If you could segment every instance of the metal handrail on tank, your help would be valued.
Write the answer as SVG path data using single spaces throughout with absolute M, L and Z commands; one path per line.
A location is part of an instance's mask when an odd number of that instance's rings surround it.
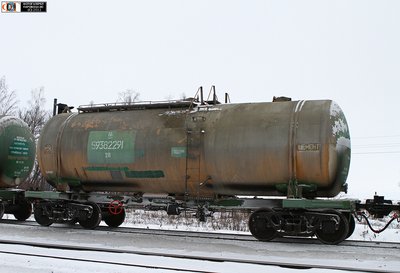
M 146 101 L 126 103 L 117 102 L 115 103 L 106 103 L 98 104 L 82 105 L 77 108 L 79 113 L 100 112 L 122 111 L 139 110 L 149 109 L 176 108 L 189 108 L 193 103 L 194 99 L 190 99 L 179 100 L 157 101 Z
M 191 109 L 196 106 L 203 105 L 212 105 L 221 104 L 218 100 L 216 95 L 215 86 L 212 86 L 209 93 L 208 97 L 206 101 L 203 100 L 203 92 L 202 87 L 199 88 L 193 98 L 187 98 L 180 100 L 153 101 L 126 102 L 104 103 L 96 104 L 80 105 L 77 109 L 79 113 L 107 112 L 116 111 L 144 110 L 147 109 L 159 109 L 180 108 Z M 212 93 L 214 99 L 210 101 L 209 98 Z M 226 92 L 225 96 L 226 98 L 226 104 L 228 100 L 228 95 Z M 201 98 L 198 97 L 200 94 Z M 56 106 L 56 99 L 55 104 Z

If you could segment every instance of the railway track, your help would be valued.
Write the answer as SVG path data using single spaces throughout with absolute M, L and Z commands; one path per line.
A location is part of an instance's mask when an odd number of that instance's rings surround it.
M 214 263 L 225 263 L 280 267 L 294 269 L 317 269 L 340 270 L 349 272 L 360 271 L 360 268 L 348 266 L 344 266 L 336 265 L 336 266 L 316 264 L 291 262 L 283 262 L 265 261 L 249 259 L 244 259 L 206 256 L 186 254 L 173 254 L 156 252 L 138 251 L 113 249 L 78 245 L 73 245 L 25 242 L 14 240 L 0 240 L 0 245 L 6 247 L 10 245 L 16 245 L 36 248 L 36 250 L 29 251 L 12 251 L 0 250 L 1 254 L 16 255 L 72 261 L 112 265 L 141 268 L 156 269 L 169 271 L 192 272 L 219 272 L 221 271 L 199 270 L 197 266 L 189 267 L 188 266 L 182 267 L 161 266 L 156 264 L 145 264 L 145 263 L 113 261 L 113 258 L 79 258 L 65 254 L 37 254 L 37 248 L 44 248 L 53 252 L 57 252 L 57 250 L 82 251 L 93 253 L 112 254 L 137 255 L 155 258 L 159 257 L 172 259 L 198 261 L 204 261 Z M 382 272 L 386 273 L 399 272 L 385 269 L 379 270 L 362 268 L 361 272 Z M 189 263 L 183 263 L 187 265 Z
M 8 251 L 0 250 L 0 253 L 3 254 L 23 256 L 39 258 L 52 259 L 67 261 L 71 262 L 72 261 L 76 262 L 91 263 L 106 265 L 138 268 L 142 268 L 162 270 L 168 272 L 174 272 L 178 271 L 183 272 L 191 272 L 202 273 L 207 271 L 203 271 L 192 269 L 181 268 L 175 267 L 171 267 L 152 265 L 148 265 L 129 262 L 110 261 L 109 259 L 80 258 L 73 257 L 69 257 L 64 255 L 44 254 L 38 254 L 30 252 L 24 252 Z M 37 247 L 43 247 L 49 249 L 68 249 L 62 246 L 56 247 L 50 245 L 31 245 Z M 83 251 L 89 251 L 93 252 L 95 250 L 90 250 L 83 248 L 75 248 L 72 250 Z M 14 241 L 8 243 L 14 245 L 19 243 Z M 2 242 L 0 244 L 8 244 Z
M 12 220 L 1 220 L 0 225 L 1 232 L 0 251 L 3 255 L 41 255 L 42 259 L 70 259 L 76 262 L 85 262 L 85 258 L 72 256 L 56 255 L 56 251 L 69 251 L 73 253 L 89 252 L 94 253 L 94 258 L 86 259 L 88 263 L 121 266 L 142 268 L 160 269 L 160 271 L 223 272 L 225 267 L 238 269 L 239 265 L 246 268 L 259 267 L 264 268 L 263 272 L 268 266 L 304 269 L 313 268 L 313 270 L 332 269 L 345 271 L 380 272 L 398 272 L 400 257 L 399 253 L 400 244 L 383 242 L 372 242 L 346 241 L 338 246 L 327 246 L 314 239 L 284 238 L 270 242 L 259 242 L 249 235 L 245 235 L 165 230 L 155 230 L 123 227 L 114 229 L 102 226 L 95 230 L 86 230 L 77 225 L 72 227 L 57 224 L 48 228 L 40 226 L 33 221 L 19 222 Z M 101 253 L 107 255 L 134 255 L 145 258 L 136 258 L 137 262 L 130 258 L 123 260 L 98 259 Z M 13 245 L 49 250 L 43 254 L 37 251 L 18 253 L 14 251 L 15 247 L 6 248 Z M 171 259 L 176 261 L 161 264 L 143 263 L 146 258 L 151 260 L 166 259 Z M 214 264 L 206 269 L 202 266 L 195 267 L 175 266 L 183 264 L 190 265 L 200 262 Z M 242 272 L 250 272 L 250 269 Z
M 185 231 L 177 230 L 169 230 L 153 229 L 130 227 L 124 227 L 112 228 L 105 226 L 99 226 L 95 231 L 103 231 L 111 233 L 128 234 L 144 234 L 154 236 L 183 237 L 190 238 L 219 240 L 251 242 L 258 242 L 253 236 L 244 234 L 232 234 L 228 233 L 206 232 Z M 363 241 L 347 240 L 341 243 L 341 246 L 349 246 L 363 248 L 367 248 L 396 249 L 400 249 L 400 243 L 372 241 Z M 286 238 L 277 238 L 269 243 L 303 244 L 323 245 L 318 239 L 312 238 L 284 237 Z M 1 220 L 0 224 L 8 224 L 26 226 L 39 226 L 35 221 L 29 221 L 22 222 L 14 220 Z M 83 229 L 78 225 L 68 225 L 56 224 L 51 227 L 57 229 L 64 229 L 68 230 L 73 229 Z

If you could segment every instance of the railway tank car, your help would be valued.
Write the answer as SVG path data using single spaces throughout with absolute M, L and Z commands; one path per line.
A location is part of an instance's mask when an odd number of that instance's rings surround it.
M 354 229 L 354 220 L 351 214 L 355 209 L 352 201 L 314 199 L 332 197 L 347 189 L 346 180 L 350 163 L 350 139 L 348 126 L 344 114 L 338 105 L 330 100 L 312 100 L 292 101 L 285 98 L 277 98 L 274 102 L 256 103 L 220 104 L 215 100 L 206 102 L 198 98 L 194 100 L 172 102 L 92 105 L 78 108 L 79 113 L 64 113 L 54 116 L 43 128 L 38 144 L 38 161 L 43 177 L 59 191 L 48 193 L 27 192 L 27 197 L 35 201 L 35 220 L 46 227 L 54 222 L 79 222 L 84 228 L 95 228 L 102 219 L 111 227 L 119 226 L 125 218 L 124 208 L 130 206 L 154 210 L 161 209 L 170 214 L 178 214 L 182 211 L 194 211 L 199 220 L 203 220 L 213 211 L 220 209 L 243 209 L 252 211 L 249 221 L 250 232 L 258 239 L 266 241 L 282 235 L 303 236 L 317 236 L 323 243 L 336 244 L 350 236 Z M 256 196 L 270 196 L 261 199 Z
M 303 196 L 318 197 L 332 197 L 347 189 L 346 181 L 350 160 L 350 142 L 348 126 L 342 111 L 332 100 L 261 103 L 249 103 L 203 106 L 189 112 L 185 108 L 189 104 L 183 103 L 127 107 L 81 108 L 81 113 L 60 114 L 51 119 L 42 130 L 38 145 L 38 159 L 43 175 L 55 187 L 61 189 L 68 187 L 75 190 L 151 193 L 168 193 L 176 196 L 203 197 L 213 197 L 219 195 L 297 195 L 288 187 L 290 180 L 300 185 Z
M 0 205 L 0 220 L 4 213 L 11 213 L 19 220 L 25 220 L 31 215 L 32 205 L 24 199 L 24 191 L 14 189 L 30 175 L 35 159 L 35 140 L 29 128 L 23 121 L 16 117 L 4 115 L 0 117 Z

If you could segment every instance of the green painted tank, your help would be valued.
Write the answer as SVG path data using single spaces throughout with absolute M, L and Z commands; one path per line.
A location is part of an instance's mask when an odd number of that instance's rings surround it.
M 0 188 L 11 188 L 17 186 L 28 177 L 33 167 L 35 156 L 35 140 L 27 125 L 23 121 L 16 117 L 8 116 L 0 116 Z
M 295 185 L 306 196 L 332 197 L 347 189 L 346 181 L 350 162 L 350 139 L 348 126 L 343 112 L 335 102 L 328 100 L 202 105 L 193 106 L 189 101 L 164 104 L 105 105 L 79 108 L 79 113 L 68 113 L 56 115 L 43 128 L 38 144 L 38 159 L 41 170 L 48 182 L 59 189 L 69 188 L 87 191 L 113 191 L 143 193 L 166 193 L 178 196 L 207 197 L 219 195 L 288 195 L 288 185 Z

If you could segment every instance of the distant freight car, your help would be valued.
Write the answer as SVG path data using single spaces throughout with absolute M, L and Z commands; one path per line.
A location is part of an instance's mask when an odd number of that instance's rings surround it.
M 8 116 L 0 116 L 0 202 L 0 220 L 4 213 L 12 213 L 19 220 L 25 220 L 31 215 L 32 207 L 30 203 L 25 200 L 24 195 L 24 191 L 14 189 L 29 176 L 33 167 L 35 156 L 35 140 L 29 128 L 23 121 L 16 117 Z

